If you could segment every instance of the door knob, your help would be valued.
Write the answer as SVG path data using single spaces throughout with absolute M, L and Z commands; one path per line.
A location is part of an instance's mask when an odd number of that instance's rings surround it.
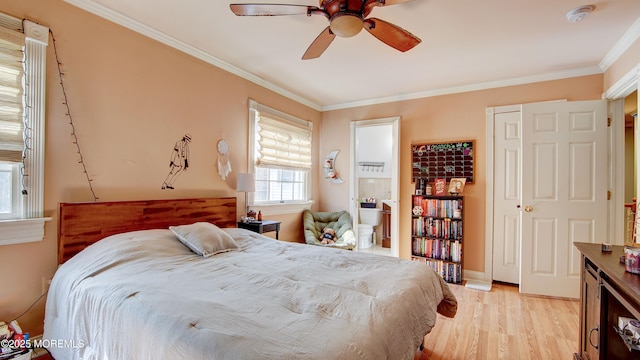
M 531 212 L 533 211 L 533 207 L 529 205 L 527 205 L 524 207 L 524 211 L 527 212 Z

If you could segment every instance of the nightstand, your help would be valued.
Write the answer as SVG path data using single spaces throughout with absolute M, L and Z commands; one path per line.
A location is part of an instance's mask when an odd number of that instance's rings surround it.
M 261 234 L 274 231 L 276 232 L 276 239 L 279 239 L 279 231 L 281 222 L 279 221 L 264 220 L 261 222 L 252 222 L 248 223 L 240 222 L 237 223 L 238 228 L 242 228 Z

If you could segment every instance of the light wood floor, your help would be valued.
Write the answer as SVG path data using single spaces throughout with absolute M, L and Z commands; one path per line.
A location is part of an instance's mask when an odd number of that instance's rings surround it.
M 469 289 L 462 286 L 450 285 L 459 302 L 458 312 L 454 320 L 439 315 L 435 327 L 425 338 L 425 350 L 416 353 L 415 360 L 507 359 L 512 360 L 539 359 L 573 359 L 573 353 L 578 350 L 579 326 L 579 301 L 524 295 L 519 294 L 517 286 L 502 284 L 494 284 L 491 292 Z

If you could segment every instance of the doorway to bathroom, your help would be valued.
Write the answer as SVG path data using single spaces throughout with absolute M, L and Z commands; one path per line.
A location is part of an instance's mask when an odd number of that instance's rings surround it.
M 350 122 L 350 151 L 351 155 L 350 164 L 351 171 L 350 182 L 350 211 L 353 221 L 353 228 L 358 239 L 357 251 L 369 252 L 396 257 L 399 257 L 399 231 L 398 227 L 399 217 L 398 199 L 399 193 L 399 153 L 400 131 L 400 117 L 385 118 Z M 371 221 L 371 209 L 375 210 L 381 218 Z M 363 222 L 360 209 L 365 208 Z M 375 222 L 372 226 L 367 226 L 369 222 Z M 370 236 L 370 229 L 374 230 Z

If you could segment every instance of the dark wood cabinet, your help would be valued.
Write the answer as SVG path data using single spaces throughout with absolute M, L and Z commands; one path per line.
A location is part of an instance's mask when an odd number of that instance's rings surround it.
M 382 207 L 383 211 L 382 218 L 382 248 L 391 248 L 391 212 L 392 210 L 390 206 L 383 202 Z
M 599 315 L 600 317 L 599 304 L 599 287 L 597 270 L 589 260 L 585 259 L 584 269 L 582 271 L 582 283 L 581 287 L 582 291 L 581 313 L 585 315 L 580 320 L 584 322 L 581 326 L 580 343 L 581 354 L 583 359 L 598 359 Z
M 624 252 L 623 246 L 613 246 L 613 252 L 601 252 L 601 244 L 583 243 L 573 243 L 581 253 L 581 304 L 579 352 L 574 354 L 574 359 L 593 360 L 640 359 L 640 351 L 631 349 L 617 331 L 620 318 L 640 319 L 640 275 L 633 274 L 626 272 L 624 265 L 619 261 Z

